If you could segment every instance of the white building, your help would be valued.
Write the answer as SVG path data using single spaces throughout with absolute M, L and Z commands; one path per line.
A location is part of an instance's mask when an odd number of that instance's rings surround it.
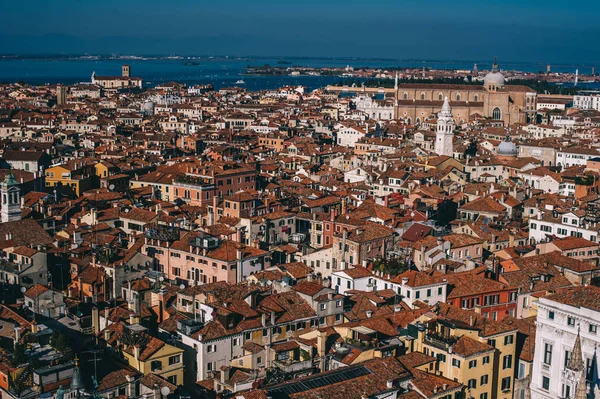
M 4 223 L 21 220 L 21 206 L 20 189 L 16 180 L 12 173 L 8 173 L 5 178 L 5 179 L 0 185 L 0 194 L 2 203 L 0 213 L 1 211 L 1 222 Z
M 596 348 L 600 343 L 598 333 L 600 321 L 600 308 L 597 300 L 600 296 L 600 288 L 589 286 L 576 286 L 539 299 L 536 332 L 535 353 L 530 387 L 531 399 L 580 398 L 600 397 Z
M 574 98 L 573 107 L 584 110 L 593 110 L 600 111 L 600 94 L 593 94 L 589 94 L 579 95 L 575 95 Z
M 448 284 L 446 279 L 437 275 L 433 276 L 426 272 L 408 271 L 393 277 L 382 272 L 375 272 L 373 274 L 363 267 L 359 267 L 338 271 L 332 274 L 332 287 L 340 294 L 348 295 L 347 292 L 352 290 L 369 291 L 378 291 L 390 289 L 402 297 L 402 301 L 412 308 L 415 301 L 422 301 L 434 306 L 437 302 L 445 302 L 447 297 L 447 288 Z
M 362 138 L 366 136 L 368 132 L 362 128 L 357 126 L 347 126 L 343 124 L 340 124 L 338 129 L 337 136 L 337 144 L 341 146 L 354 147 L 356 143 Z
M 598 152 L 597 148 L 591 147 L 571 147 L 561 150 L 557 151 L 556 156 L 556 165 L 567 167 L 574 166 L 586 166 L 588 160 L 600 156 L 600 152 Z
M 453 156 L 453 139 L 454 121 L 452 112 L 449 104 L 448 97 L 446 97 L 441 111 L 438 115 L 436 134 L 435 152 L 439 155 Z
M 345 265 L 342 265 L 342 270 L 336 272 L 332 274 L 332 288 L 336 290 L 337 293 L 345 295 L 347 291 L 355 290 L 364 291 L 372 291 L 374 284 L 374 277 L 369 270 L 363 267 L 358 267 L 345 269 Z
M 581 237 L 594 242 L 598 242 L 598 228 L 597 224 L 588 223 L 581 217 L 572 212 L 562 213 L 552 209 L 538 213 L 536 218 L 529 218 L 529 238 L 535 242 L 540 242 L 545 240 L 550 236 L 555 236 L 559 238 L 563 238 L 571 236 L 576 237 Z
M 356 109 L 361 111 L 367 114 L 371 119 L 382 120 L 394 120 L 394 108 L 393 103 L 383 100 L 377 100 L 372 97 L 368 95 L 358 95 L 354 100 Z

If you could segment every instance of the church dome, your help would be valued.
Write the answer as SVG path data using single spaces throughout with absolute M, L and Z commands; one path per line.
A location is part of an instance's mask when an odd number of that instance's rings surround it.
M 505 82 L 505 78 L 499 71 L 497 62 L 494 59 L 494 63 L 491 71 L 485 76 L 484 81 L 484 85 L 487 87 L 493 86 L 496 87 L 503 87 Z
M 512 142 L 511 142 L 509 137 L 507 137 L 507 139 L 499 144 L 497 147 L 497 155 L 501 156 L 505 156 L 516 157 L 518 154 L 517 146 Z
M 151 101 L 147 101 L 142 105 L 141 110 L 144 114 L 149 115 L 155 114 L 154 113 L 155 104 Z

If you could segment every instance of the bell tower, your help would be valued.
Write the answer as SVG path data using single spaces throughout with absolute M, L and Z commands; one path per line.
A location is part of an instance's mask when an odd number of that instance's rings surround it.
M 13 221 L 17 221 L 21 219 L 20 189 L 16 180 L 13 174 L 9 172 L 6 176 L 4 181 L 0 185 L 0 191 L 2 206 L 0 211 L 1 215 L 1 222 L 4 223 Z
M 122 77 L 130 77 L 130 66 L 128 65 L 123 65 L 122 68 Z
M 442 109 L 438 115 L 436 134 L 435 151 L 438 155 L 446 155 L 452 157 L 453 155 L 453 139 L 454 121 L 452 111 L 449 104 L 448 97 L 445 97 L 444 103 Z

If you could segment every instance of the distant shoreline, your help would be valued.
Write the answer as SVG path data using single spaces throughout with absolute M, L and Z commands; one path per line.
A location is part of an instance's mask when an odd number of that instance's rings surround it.
M 355 62 L 359 61 L 374 62 L 407 63 L 421 63 L 425 64 L 438 63 L 462 65 L 468 63 L 485 65 L 491 64 L 491 60 L 457 59 L 427 59 L 405 58 L 359 57 L 334 57 L 302 56 L 236 56 L 218 55 L 214 56 L 208 55 L 134 55 L 82 54 L 0 54 L 0 61 L 11 60 L 29 60 L 52 61 L 56 60 L 67 61 L 189 61 L 234 61 L 272 59 L 281 61 L 280 65 L 292 65 L 289 60 L 305 60 L 342 61 Z M 596 66 L 600 66 L 600 62 L 596 63 L 587 62 L 583 63 L 562 62 L 522 61 L 514 61 L 506 60 L 501 63 L 507 65 L 540 66 L 545 68 L 549 63 L 552 67 L 563 68 L 590 68 Z

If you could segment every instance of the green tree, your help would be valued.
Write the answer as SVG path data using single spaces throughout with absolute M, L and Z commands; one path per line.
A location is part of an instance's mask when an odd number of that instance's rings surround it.
M 19 365 L 27 362 L 29 360 L 28 359 L 25 352 L 25 347 L 22 343 L 17 343 L 14 350 L 12 360 L 14 365 Z
M 54 348 L 57 351 L 62 353 L 66 352 L 69 348 L 69 346 L 66 338 L 64 334 L 60 334 L 57 339 Z
M 69 348 L 69 346 L 65 335 L 57 331 L 54 331 L 50 339 L 49 343 L 52 348 L 58 352 L 62 352 L 60 353 L 66 352 Z

